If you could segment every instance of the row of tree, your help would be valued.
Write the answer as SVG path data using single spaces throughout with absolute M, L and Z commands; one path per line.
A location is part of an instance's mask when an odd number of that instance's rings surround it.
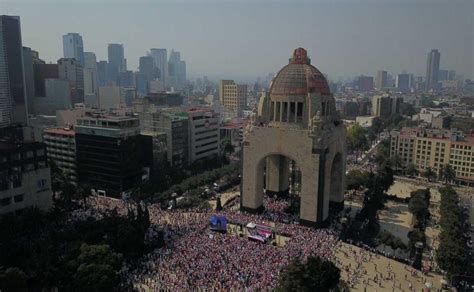
M 179 196 L 184 195 L 186 202 L 182 203 L 182 206 L 189 207 L 198 205 L 211 196 L 210 192 L 205 190 L 205 186 L 218 182 L 225 188 L 231 185 L 239 184 L 239 164 L 229 164 L 216 169 L 211 170 L 189 177 L 174 185 L 165 191 L 159 193 L 155 193 L 152 197 L 147 196 L 143 197 L 144 192 L 136 192 L 137 199 L 150 199 L 155 202 L 159 202 L 166 205 L 173 197 L 173 193 Z
M 426 239 L 425 230 L 427 221 L 430 215 L 429 210 L 430 201 L 431 195 L 430 189 L 420 189 L 415 191 L 411 192 L 408 205 L 408 210 L 412 213 L 413 223 L 413 228 L 408 234 L 409 242 L 408 247 L 410 251 L 410 255 L 412 258 L 415 254 L 416 249 L 415 244 L 420 241 L 425 247 L 426 243 Z
M 380 167 L 377 173 L 354 170 L 350 171 L 346 177 L 348 189 L 365 189 L 362 208 L 353 221 L 350 222 L 341 235 L 343 239 L 346 238 L 350 238 L 357 241 L 361 241 L 372 246 L 377 244 L 375 238 L 379 232 L 380 228 L 377 215 L 378 211 L 384 208 L 386 200 L 386 192 L 393 183 L 394 179 L 393 172 L 389 164 Z
M 440 189 L 441 196 L 440 209 L 440 220 L 439 224 L 441 228 L 439 239 L 439 246 L 437 251 L 436 258 L 439 267 L 446 272 L 447 278 L 455 281 L 457 276 L 463 275 L 467 271 L 466 269 L 470 264 L 470 257 L 468 251 L 467 245 L 469 225 L 467 221 L 468 215 L 460 204 L 459 197 L 455 190 L 450 187 L 445 187 Z
M 0 267 L 0 291 L 37 291 L 57 288 L 66 291 L 108 291 L 117 290 L 121 284 L 120 272 L 125 262 L 133 263 L 143 255 L 149 248 L 145 240 L 145 236 L 150 223 L 147 207 L 141 206 L 129 210 L 127 216 L 119 216 L 116 212 L 112 212 L 101 219 L 90 217 L 83 220 L 75 220 L 70 217 L 70 210 L 62 209 L 56 206 L 51 212 L 45 213 L 37 209 L 27 209 L 20 215 L 9 214 L 0 217 L 0 229 L 3 233 L 0 237 Z
M 305 262 L 302 262 L 300 258 L 296 258 L 291 261 L 280 274 L 277 291 L 335 291 L 340 286 L 340 269 L 334 265 L 335 264 L 318 256 L 309 256 Z M 346 291 L 346 289 L 338 289 L 340 291 Z
M 381 133 L 385 130 L 389 131 L 393 129 L 400 128 L 406 126 L 412 126 L 417 123 L 407 119 L 403 118 L 403 116 L 397 114 L 386 117 L 378 117 L 374 118 L 372 122 L 372 126 L 365 128 L 357 124 L 354 125 L 349 128 L 347 134 L 347 144 L 348 150 L 356 155 L 356 158 L 359 157 L 362 152 L 368 150 L 370 146 L 376 139 L 380 137 L 380 133 Z M 407 115 L 411 115 L 416 114 L 412 108 L 411 110 L 404 111 Z M 410 108 L 410 105 L 406 106 Z

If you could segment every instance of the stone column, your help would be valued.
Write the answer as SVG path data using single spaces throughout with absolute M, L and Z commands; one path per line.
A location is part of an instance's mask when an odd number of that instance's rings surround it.
M 273 106 L 273 116 L 272 120 L 275 121 L 277 120 L 277 102 L 272 101 L 274 102 L 272 102 Z
M 286 122 L 291 122 L 290 117 L 291 110 L 290 112 L 291 103 L 290 102 L 286 102 L 287 106 L 287 117 Z
M 266 189 L 267 195 L 273 196 L 276 195 L 284 195 L 288 193 L 289 185 L 289 166 L 287 158 L 279 155 L 273 155 L 268 157 L 267 156 L 266 169 Z
M 241 191 L 241 209 L 245 211 L 255 213 L 259 212 L 263 210 L 263 171 L 265 160 L 260 162 L 252 158 L 253 151 L 244 146 L 243 153 L 244 157 L 248 157 L 250 159 L 244 159 L 243 162 L 242 174 Z

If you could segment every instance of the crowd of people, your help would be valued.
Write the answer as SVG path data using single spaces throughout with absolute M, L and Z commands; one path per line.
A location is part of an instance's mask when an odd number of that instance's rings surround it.
M 148 205 L 151 225 L 149 231 L 149 238 L 160 232 L 164 232 L 165 245 L 161 248 L 157 248 L 144 256 L 139 265 L 125 267 L 122 272 L 124 284 L 131 285 L 138 291 L 207 289 L 220 290 L 258 290 L 272 288 L 277 286 L 280 271 L 295 257 L 305 258 L 311 255 L 317 255 L 332 261 L 340 268 L 350 286 L 365 285 L 370 281 L 380 288 L 390 275 L 380 275 L 371 280 L 367 280 L 367 269 L 361 268 L 378 256 L 368 246 L 358 249 L 348 250 L 346 244 L 338 240 L 338 234 L 333 228 L 315 229 L 299 225 L 295 216 L 285 212 L 289 206 L 289 202 L 273 198 L 266 198 L 264 202 L 267 211 L 262 214 L 248 214 L 235 210 L 230 206 L 216 214 L 225 216 L 230 225 L 245 227 L 248 222 L 272 226 L 275 235 L 284 235 L 287 239 L 283 245 L 255 242 L 237 234 L 212 232 L 209 228 L 210 216 L 217 213 L 212 210 L 162 210 L 159 205 Z M 93 197 L 88 199 L 88 207 L 73 216 L 78 220 L 91 216 L 98 218 L 103 214 L 112 210 L 123 215 L 134 205 L 123 201 L 102 197 Z M 341 252 L 345 257 L 354 259 L 352 264 L 340 259 Z M 340 253 L 338 258 L 336 252 Z
M 230 223 L 243 226 L 250 222 L 274 226 L 274 233 L 289 236 L 290 240 L 282 247 L 250 241 L 243 237 L 209 231 L 209 217 L 216 213 L 211 210 L 195 212 L 179 210 L 163 210 L 157 205 L 148 205 L 151 225 L 149 233 L 157 233 L 160 229 L 165 233 L 165 247 L 156 249 L 146 255 L 138 267 L 128 267 L 123 270 L 123 276 L 127 284 L 131 284 L 137 289 L 188 290 L 192 288 L 209 288 L 221 290 L 263 289 L 276 286 L 280 271 L 295 257 L 305 258 L 314 254 L 334 261 L 334 249 L 338 237 L 336 233 L 328 229 L 317 230 L 299 225 L 293 220 L 289 223 L 280 223 L 283 221 L 288 222 L 284 210 L 288 206 L 285 202 L 270 198 L 267 207 L 270 211 L 260 215 L 247 214 L 236 211 L 224 210 L 217 215 L 225 215 Z M 125 214 L 132 205 L 122 201 L 103 197 L 93 197 L 88 200 L 88 209 L 76 217 L 93 216 L 100 219 L 101 214 L 115 209 L 119 214 Z

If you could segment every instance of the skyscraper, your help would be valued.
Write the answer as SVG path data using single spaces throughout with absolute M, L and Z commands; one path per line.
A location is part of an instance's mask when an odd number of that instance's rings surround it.
M 23 65 L 25 84 L 26 92 L 26 96 L 28 112 L 30 114 L 34 113 L 34 98 L 35 94 L 34 73 L 33 64 L 34 60 L 33 51 L 28 47 L 23 47 Z
M 172 50 L 168 61 L 168 81 L 170 81 L 166 84 L 171 87 L 178 88 L 182 88 L 184 85 L 186 77 L 186 66 L 185 62 L 181 60 L 181 57 L 180 52 Z
M 68 80 L 70 85 L 71 95 L 71 104 L 73 105 L 77 103 L 84 103 L 84 74 L 83 68 L 76 59 L 72 58 L 62 58 L 58 60 L 58 64 L 59 78 L 64 80 Z
M 236 117 L 242 117 L 242 112 L 245 108 L 247 103 L 247 85 L 243 85 L 237 84 L 232 80 L 221 80 L 219 84 L 219 97 L 220 103 L 224 106 L 225 110 L 225 117 L 229 117 L 233 118 Z
M 439 70 L 438 77 L 438 81 L 448 80 L 448 72 L 450 71 L 446 70 Z
M 83 67 L 84 65 L 84 57 L 83 40 L 81 35 L 77 33 L 69 33 L 65 35 L 63 35 L 63 46 L 64 58 L 74 58 L 79 61 L 79 62 Z
M 398 74 L 396 78 L 396 86 L 401 92 L 405 93 L 409 91 L 410 83 L 410 76 L 411 75 L 403 73 L 405 74 Z
M 185 86 L 186 82 L 186 62 L 182 60 L 181 60 L 179 64 L 178 77 L 178 81 L 179 87 L 181 87 Z
M 96 55 L 92 52 L 85 52 L 84 55 L 84 91 L 85 95 L 88 95 L 97 94 L 98 86 L 98 71 L 96 59 Z
M 27 124 L 28 117 L 27 112 L 26 92 L 23 68 L 23 51 L 21 35 L 20 18 L 17 16 L 0 15 L 0 128 L 7 126 L 12 123 L 18 123 Z
M 161 81 L 165 83 L 167 82 L 168 70 L 167 54 L 167 50 L 162 48 L 152 48 L 149 55 L 153 58 L 154 62 L 154 66 L 160 71 L 160 76 Z
M 361 75 L 362 76 L 359 76 L 357 82 L 359 90 L 360 91 L 369 91 L 373 90 L 373 78 L 374 77 Z
M 109 79 L 108 76 L 108 65 L 107 61 L 99 61 L 98 63 L 97 61 L 98 76 L 98 80 L 99 86 L 103 86 L 106 85 Z
M 152 56 L 143 56 L 139 58 L 139 72 L 142 74 L 146 75 L 147 79 L 147 81 L 151 81 L 154 77 L 154 60 Z
M 438 50 L 437 49 L 433 49 L 428 55 L 427 61 L 426 80 L 426 90 L 429 90 L 434 89 L 434 90 L 438 89 L 438 78 L 439 70 L 440 58 L 440 54 Z
M 376 83 L 376 87 L 379 91 L 380 90 L 384 88 L 387 87 L 387 71 L 379 70 L 380 71 L 377 71 Z
M 108 47 L 108 77 L 109 81 L 117 82 L 118 81 L 119 73 L 127 71 L 126 70 L 126 62 L 124 56 L 124 48 L 122 44 L 109 44 Z

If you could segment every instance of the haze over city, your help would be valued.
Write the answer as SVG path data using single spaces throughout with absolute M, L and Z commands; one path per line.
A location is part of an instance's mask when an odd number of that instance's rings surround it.
M 300 291 L 329 292 L 376 291 L 474 292 L 474 49 L 474 0 L 190 0 L 186 1 L 112 0 L 0 0 L 0 292 L 35 291 L 110 291 L 127 292 L 176 291 Z
M 473 2 L 460 0 L 450 1 L 424 0 L 402 1 L 180 1 L 70 1 L 9 0 L 0 2 L 0 9 L 3 13 L 21 16 L 23 44 L 37 49 L 45 61 L 55 63 L 62 55 L 62 35 L 71 32 L 81 33 L 84 40 L 84 50 L 95 52 L 98 60 L 107 60 L 107 43 L 123 43 L 129 68 L 134 69 L 138 68 L 138 58 L 154 47 L 174 48 L 182 53 L 188 64 L 188 76 L 193 77 L 207 75 L 212 78 L 233 78 L 244 81 L 276 72 L 293 48 L 299 46 L 307 48 L 313 63 L 332 79 L 355 76 L 359 74 L 374 75 L 377 70 L 382 69 L 398 74 L 404 70 L 417 75 L 425 75 L 427 52 L 434 48 L 441 52 L 441 68 L 450 68 L 466 78 L 474 78 L 473 67 Z

